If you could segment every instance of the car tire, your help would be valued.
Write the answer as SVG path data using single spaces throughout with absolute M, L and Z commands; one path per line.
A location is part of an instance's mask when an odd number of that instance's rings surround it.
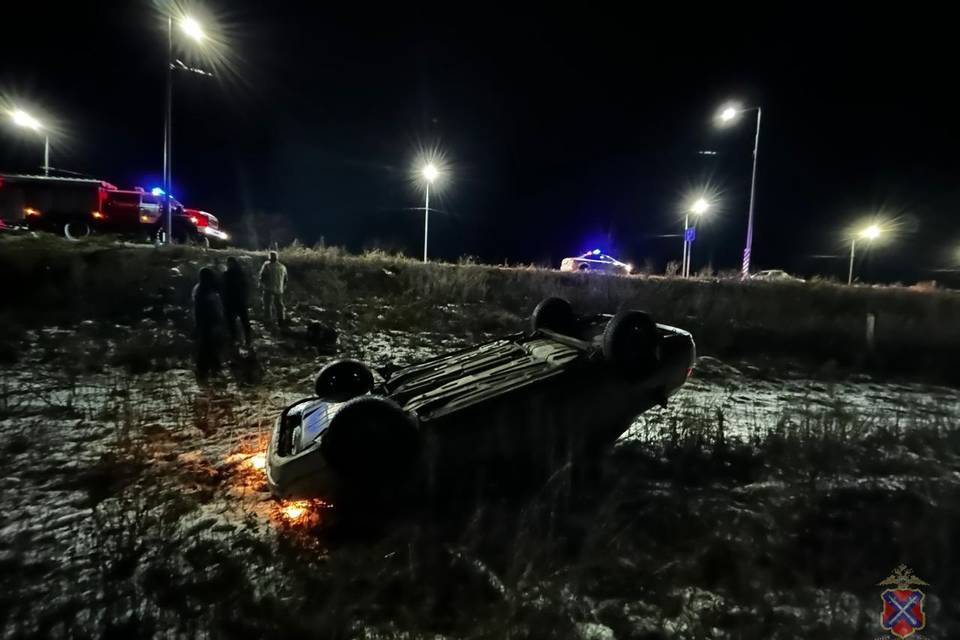
M 581 264 L 578 268 L 579 273 L 580 272 L 586 272 L 590 270 L 589 266 L 585 264 Z
M 318 374 L 315 383 L 315 393 L 319 398 L 332 402 L 344 402 L 356 397 L 370 393 L 374 386 L 374 379 L 372 371 L 362 362 L 349 359 L 340 359 L 325 365 Z
M 91 231 L 90 225 L 84 221 L 72 221 L 64 224 L 63 229 L 63 235 L 67 240 L 76 242 L 84 239 L 90 235 Z
M 570 335 L 574 332 L 576 318 L 572 306 L 567 300 L 557 297 L 551 297 L 543 300 L 536 306 L 530 317 L 529 323 L 530 331 L 535 332 L 541 329 L 546 329 L 561 334 Z
M 419 455 L 419 440 L 416 426 L 412 418 L 394 401 L 380 396 L 364 395 L 348 401 L 337 411 L 319 445 L 321 454 L 330 467 L 355 490 L 383 489 L 400 484 Z
M 617 313 L 607 324 L 603 333 L 602 348 L 605 359 L 629 376 L 638 376 L 648 374 L 656 368 L 660 359 L 660 347 L 657 327 L 650 315 L 645 312 L 626 310 Z

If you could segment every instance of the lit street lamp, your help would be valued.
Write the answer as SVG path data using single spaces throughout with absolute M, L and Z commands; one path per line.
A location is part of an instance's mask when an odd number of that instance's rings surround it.
M 206 72 L 189 68 L 173 58 L 174 18 L 172 14 L 167 14 L 168 37 L 166 81 L 165 124 L 164 130 L 163 169 L 164 214 L 166 222 L 167 244 L 173 244 L 172 212 L 170 202 L 172 175 L 172 114 L 173 72 L 176 68 L 196 72 L 202 75 L 213 75 Z M 182 33 L 190 39 L 197 43 L 201 43 L 206 39 L 206 35 L 200 24 L 193 18 L 186 16 L 182 16 L 177 21 Z
M 432 163 L 428 163 L 421 169 L 421 175 L 425 183 L 424 231 L 424 237 L 423 260 L 425 264 L 428 260 L 428 233 L 429 213 L 430 187 L 435 181 L 440 174 L 436 166 Z
M 722 109 L 718 115 L 718 124 L 722 126 L 732 123 L 742 114 L 755 110 L 757 114 L 755 139 L 753 151 L 753 162 L 749 204 L 747 232 L 742 264 L 741 275 L 744 279 L 749 277 L 753 235 L 754 208 L 760 128 L 762 111 L 760 107 L 741 108 L 737 105 L 728 105 Z
M 858 238 L 868 241 L 873 241 L 881 235 L 882 231 L 880 227 L 876 224 L 871 224 L 863 229 L 852 237 L 851 244 L 849 267 L 848 274 L 848 285 L 852 285 L 855 253 L 856 242 Z
M 685 213 L 684 224 L 684 235 L 683 256 L 681 273 L 684 278 L 690 278 L 691 262 L 693 235 L 690 231 L 689 218 L 691 213 L 697 216 L 698 218 L 708 211 L 711 205 L 707 200 L 701 197 L 695 200 L 690 206 Z
M 16 126 L 30 129 L 36 132 L 43 132 L 44 140 L 44 163 L 43 167 L 45 176 L 49 176 L 49 154 L 50 150 L 49 141 L 49 136 L 42 124 L 38 120 L 28 113 L 20 109 L 16 109 L 10 112 L 11 119 Z

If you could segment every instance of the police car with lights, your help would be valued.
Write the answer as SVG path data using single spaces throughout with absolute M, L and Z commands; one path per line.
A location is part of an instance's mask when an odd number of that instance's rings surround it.
M 632 265 L 621 262 L 606 254 L 602 253 L 600 249 L 595 249 L 580 256 L 564 258 L 561 263 L 560 270 L 569 272 L 574 271 L 588 272 L 586 271 L 625 275 L 629 275 L 633 270 Z

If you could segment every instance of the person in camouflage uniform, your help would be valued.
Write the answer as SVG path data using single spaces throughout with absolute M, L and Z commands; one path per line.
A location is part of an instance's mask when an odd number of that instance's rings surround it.
M 278 259 L 277 251 L 271 251 L 268 259 L 260 269 L 259 280 L 262 294 L 263 310 L 266 319 L 271 321 L 272 311 L 275 311 L 278 324 L 283 325 L 285 311 L 283 301 L 283 296 L 287 282 L 287 269 Z

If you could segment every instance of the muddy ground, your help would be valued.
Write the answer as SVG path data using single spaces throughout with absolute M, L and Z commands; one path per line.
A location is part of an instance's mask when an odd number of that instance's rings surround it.
M 268 494 L 258 462 L 275 415 L 290 401 L 309 394 L 314 372 L 333 356 L 359 357 L 376 365 L 403 364 L 489 336 L 496 329 L 463 321 L 477 310 L 457 304 L 437 308 L 433 331 L 400 331 L 380 300 L 336 312 L 316 307 L 294 308 L 295 330 L 283 332 L 256 324 L 262 379 L 226 374 L 209 387 L 198 387 L 190 369 L 185 319 L 169 308 L 134 326 L 88 321 L 74 327 L 33 329 L 4 354 L 0 372 L 0 623 L 3 637 L 193 637 L 713 639 L 882 638 L 878 582 L 902 561 L 928 582 L 926 638 L 955 638 L 960 632 L 960 434 L 960 396 L 954 388 L 826 370 L 813 373 L 779 363 L 699 361 L 695 376 L 667 407 L 642 415 L 605 461 L 602 477 L 584 483 L 559 474 L 546 486 L 503 499 L 403 510 L 378 525 L 375 513 L 361 526 L 338 517 L 336 504 L 275 502 Z M 299 330 L 312 318 L 338 329 L 336 342 L 318 349 Z

